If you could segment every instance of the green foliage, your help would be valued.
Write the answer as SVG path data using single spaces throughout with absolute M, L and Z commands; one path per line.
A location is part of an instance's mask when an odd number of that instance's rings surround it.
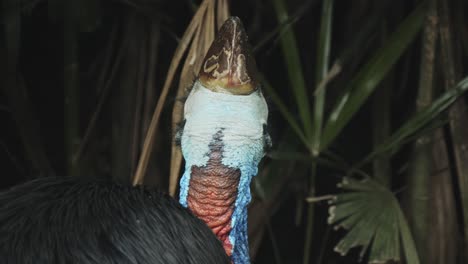
M 446 91 L 430 105 L 424 109 L 414 114 L 414 116 L 408 120 L 384 142 L 375 148 L 376 149 L 354 167 L 359 167 L 382 153 L 389 153 L 393 154 L 405 144 L 434 129 L 446 123 L 444 120 L 437 120 L 441 114 L 448 108 L 468 90 L 468 75 L 453 88 Z
M 311 138 L 312 130 L 312 124 L 310 106 L 305 82 L 295 35 L 291 27 L 289 30 L 283 32 L 280 39 L 281 41 L 281 46 L 286 64 L 286 68 L 290 82 L 292 90 L 294 93 L 299 112 L 304 129 L 305 136 L 309 139 Z M 281 0 L 274 0 L 273 5 L 277 14 L 278 20 L 280 24 L 288 20 L 288 14 L 285 3 Z
M 334 226 L 337 229 L 341 227 L 349 231 L 336 246 L 335 251 L 343 255 L 347 254 L 352 247 L 362 247 L 360 254 L 361 260 L 367 251 L 369 250 L 369 256 L 368 263 L 385 263 L 392 260 L 395 261 L 400 261 L 400 248 L 402 244 L 407 263 L 418 264 L 419 261 L 413 240 L 407 224 L 396 198 L 387 188 L 374 180 L 367 178 L 363 180 L 357 180 L 346 176 L 338 186 L 347 192 L 342 193 L 335 196 L 329 209 L 329 214 L 328 223 Z
M 332 13 L 334 4 L 334 0 L 328 0 L 323 2 L 319 40 L 318 43 L 316 70 L 316 81 L 314 97 L 314 111 L 313 116 L 314 118 L 312 142 L 312 150 L 315 155 L 319 153 L 322 129 L 325 105 L 326 101 L 326 79 L 329 73 L 330 55 L 331 49 L 332 27 L 333 17 Z
M 307 101 L 304 80 L 295 42 L 295 36 L 288 30 L 282 37 L 283 52 L 292 86 L 302 121 L 305 127 L 312 125 L 311 115 L 315 117 L 315 126 L 314 146 L 320 145 L 320 150 L 326 149 L 361 107 L 380 82 L 386 75 L 418 34 L 421 28 L 425 13 L 425 4 L 423 3 L 399 25 L 398 29 L 390 36 L 388 43 L 378 50 L 375 54 L 356 75 L 345 90 L 328 119 L 323 133 L 320 130 L 323 113 L 325 89 L 321 89 L 317 91 L 314 114 L 310 111 Z M 319 44 L 320 52 L 317 74 L 317 82 L 320 83 L 326 76 L 328 72 L 328 66 L 327 55 L 330 43 L 331 19 L 331 11 L 327 9 L 324 13 L 323 24 L 324 24 Z M 286 105 L 274 91 L 267 82 L 265 86 L 267 92 L 278 107 L 289 124 L 310 149 L 311 132 L 306 129 L 299 131 L 299 126 L 287 109 Z M 274 5 L 278 10 L 280 21 L 288 18 L 282 1 L 277 0 Z M 321 139 L 319 134 L 324 135 Z
M 298 50 L 294 33 L 288 31 L 281 35 L 281 46 L 295 100 L 292 105 L 296 105 L 303 128 L 295 118 L 293 112 L 277 93 L 270 83 L 263 77 L 265 90 L 303 146 L 310 153 L 304 154 L 279 148 L 269 155 L 274 161 L 266 169 L 271 172 L 262 177 L 264 182 L 272 186 L 278 176 L 273 169 L 279 160 L 285 160 L 309 163 L 309 196 L 315 196 L 315 178 L 317 166 L 325 167 L 343 171 L 347 168 L 341 163 L 322 157 L 344 128 L 351 122 L 356 114 L 410 46 L 419 35 L 426 15 L 427 5 L 425 1 L 421 3 L 401 22 L 385 42 L 350 79 L 328 116 L 325 115 L 326 103 L 326 84 L 334 77 L 329 65 L 333 16 L 333 1 L 323 1 L 319 36 L 317 40 L 317 58 L 314 91 L 314 97 L 306 100 L 307 94 Z M 337 245 L 334 249 L 344 255 L 353 247 L 362 246 L 361 259 L 369 249 L 369 263 L 383 263 L 389 260 L 399 260 L 401 243 L 407 263 L 419 263 L 418 255 L 405 218 L 395 197 L 387 188 L 374 180 L 358 181 L 347 177 L 340 186 L 349 192 L 338 194 L 330 210 L 331 214 L 329 220 L 333 225 L 347 229 L 348 233 Z M 429 106 L 415 114 L 396 131 L 370 153 L 359 163 L 347 170 L 348 176 L 356 173 L 365 174 L 357 169 L 382 154 L 393 155 L 405 144 L 447 122 L 439 117 L 451 104 L 465 92 L 468 87 L 466 78 L 454 88 L 444 93 Z M 313 212 L 310 205 L 307 220 L 308 224 L 304 254 L 304 263 L 310 263 Z M 286 7 L 281 0 L 273 1 L 280 23 L 288 18 Z M 308 100 L 313 99 L 313 108 L 309 108 Z M 263 191 L 268 194 L 268 188 L 263 187 Z
M 336 137 L 350 121 L 378 85 L 391 69 L 409 45 L 416 37 L 420 31 L 425 15 L 425 4 L 423 3 L 399 25 L 396 31 L 390 36 L 386 45 L 379 49 L 376 53 L 353 78 L 343 94 L 336 104 L 327 122 L 323 133 L 324 135 L 321 147 L 324 149 L 330 145 Z
M 262 81 L 263 87 L 266 92 L 269 96 L 270 98 L 275 104 L 280 112 L 286 120 L 291 128 L 292 128 L 298 137 L 300 138 L 304 145 L 308 145 L 308 141 L 301 128 L 297 121 L 295 119 L 293 114 L 288 109 L 286 105 L 281 99 L 269 82 L 264 78 L 262 78 Z

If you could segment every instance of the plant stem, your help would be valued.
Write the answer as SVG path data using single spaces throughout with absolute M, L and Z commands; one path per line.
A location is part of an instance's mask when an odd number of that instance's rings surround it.
M 305 237 L 304 252 L 303 263 L 306 264 L 310 263 L 312 250 L 313 235 L 314 219 L 314 203 L 308 203 L 307 208 L 307 221 Z M 317 162 L 312 162 L 310 175 L 309 190 L 309 197 L 313 197 L 315 194 L 315 182 L 317 167 Z
M 316 92 L 314 98 L 313 126 L 311 142 L 312 144 L 312 156 L 315 158 L 319 156 L 321 136 L 323 121 L 324 109 L 326 98 L 326 84 L 321 88 L 322 81 L 327 77 L 329 69 L 330 52 L 332 31 L 332 22 L 333 0 L 325 0 L 322 5 L 322 10 L 317 52 L 317 59 L 315 81 Z M 307 214 L 306 239 L 304 247 L 304 254 L 303 263 L 306 264 L 310 263 L 312 250 L 313 238 L 314 214 L 315 203 L 307 203 Z M 309 188 L 308 197 L 315 197 L 317 166 L 317 164 L 314 160 L 311 165 L 311 170 L 309 180 Z
M 412 231 L 420 258 L 422 263 L 428 263 L 427 243 L 429 239 L 430 230 L 429 221 L 430 214 L 429 210 L 430 182 L 430 175 L 432 171 L 432 159 L 431 150 L 432 148 L 431 135 L 425 135 L 416 140 L 413 150 L 408 186 L 408 206 L 409 220 Z M 423 38 L 419 86 L 416 102 L 417 111 L 420 111 L 431 104 L 433 96 L 433 86 L 434 64 L 435 51 L 437 34 L 437 13 L 435 0 L 430 0 L 429 7 L 426 16 Z
M 455 168 L 457 176 L 463 217 L 464 234 L 465 262 L 467 261 L 468 255 L 468 162 L 468 153 L 466 150 L 468 147 L 468 140 L 466 136 L 468 133 L 468 125 L 462 120 L 467 120 L 468 116 L 468 108 L 465 101 L 460 100 L 453 105 L 449 112 L 450 128 L 450 134 L 452 142 L 452 147 L 455 160 Z M 450 8 L 457 8 L 449 5 L 453 2 L 443 0 L 439 0 L 439 7 L 441 12 L 440 17 L 440 29 L 441 59 L 444 78 L 444 85 L 446 90 L 453 88 L 460 77 L 460 71 L 456 69 L 460 64 L 459 57 L 455 55 L 455 47 L 453 42 L 454 32 L 456 23 L 451 23 L 450 19 L 451 15 Z M 461 22 L 459 28 L 465 27 Z

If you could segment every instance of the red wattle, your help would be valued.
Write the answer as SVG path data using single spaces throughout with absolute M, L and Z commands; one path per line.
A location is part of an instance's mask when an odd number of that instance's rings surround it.
M 188 206 L 195 215 L 206 223 L 213 231 L 222 243 L 228 256 L 232 256 L 232 246 L 229 240 L 229 235 L 232 229 L 231 224 L 231 217 L 234 210 L 234 206 L 237 195 L 237 189 L 240 178 L 240 170 L 223 165 L 221 161 L 222 159 L 223 144 L 221 139 L 222 135 L 221 131 L 214 136 L 213 141 L 210 145 L 209 159 L 206 166 L 192 166 L 187 200 Z

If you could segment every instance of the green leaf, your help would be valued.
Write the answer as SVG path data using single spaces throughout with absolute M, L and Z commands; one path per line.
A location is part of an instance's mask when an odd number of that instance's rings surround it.
M 289 26 L 282 34 L 280 38 L 282 51 L 286 64 L 286 68 L 292 90 L 295 96 L 296 102 L 301 120 L 304 128 L 304 133 L 308 140 L 310 140 L 312 132 L 312 122 L 309 98 L 307 94 L 305 82 L 295 35 L 293 29 Z M 289 19 L 288 13 L 285 4 L 283 0 L 274 0 L 273 5 L 277 14 L 279 24 L 281 24 Z
M 368 263 L 385 263 L 392 260 L 398 262 L 401 258 L 400 253 L 401 241 L 403 246 L 403 250 L 407 263 L 419 264 L 419 260 L 415 248 L 408 226 L 397 200 L 391 191 L 381 184 L 370 178 L 359 180 L 346 176 L 338 186 L 347 191 L 336 196 L 329 209 L 329 214 L 328 223 L 334 225 L 335 229 L 343 228 L 349 231 L 335 247 L 335 251 L 343 255 L 347 254 L 351 248 L 358 247 L 362 247 L 360 254 L 361 260 L 368 250 L 369 252 L 369 258 Z
M 412 41 L 415 39 L 421 28 L 424 20 L 426 7 L 425 2 L 417 7 L 398 27 L 396 31 L 389 37 L 387 44 L 380 48 L 372 58 L 359 72 L 346 89 L 344 94 L 338 101 L 327 121 L 323 134 L 321 149 L 327 148 L 361 107 L 377 86 L 391 69 Z
M 446 91 L 428 107 L 418 112 L 403 125 L 385 141 L 374 149 L 374 150 L 353 168 L 358 168 L 371 160 L 379 154 L 388 152 L 392 154 L 404 144 L 408 143 L 412 139 L 418 138 L 422 133 L 420 133 L 430 131 L 446 123 L 444 120 L 433 122 L 438 118 L 440 114 L 446 110 L 462 95 L 468 90 L 468 76 L 462 80 L 453 88 Z
M 331 42 L 332 30 L 333 12 L 334 0 L 327 0 L 323 2 L 322 11 L 322 15 L 320 27 L 320 33 L 318 42 L 316 72 L 316 91 L 314 97 L 314 114 L 312 140 L 312 149 L 315 156 L 319 154 L 321 136 L 326 96 L 326 87 L 321 87 L 321 83 L 324 81 L 328 74 L 329 68 Z
M 281 99 L 280 97 L 275 91 L 268 81 L 262 76 L 261 75 L 262 85 L 267 95 L 268 94 L 271 100 L 275 103 L 278 108 L 278 109 L 290 126 L 303 143 L 307 146 L 308 142 L 299 125 L 295 119 L 293 115 L 288 109 L 287 107 Z

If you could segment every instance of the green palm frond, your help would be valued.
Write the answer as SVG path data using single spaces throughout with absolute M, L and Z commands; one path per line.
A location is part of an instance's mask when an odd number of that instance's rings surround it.
M 393 154 L 401 148 L 405 144 L 436 128 L 440 127 L 448 122 L 444 119 L 440 119 L 440 115 L 445 111 L 462 96 L 468 91 L 468 76 L 466 76 L 454 87 L 448 90 L 438 97 L 433 103 L 416 113 L 386 140 L 374 148 L 376 149 L 370 153 L 363 159 L 354 166 L 354 168 L 358 168 L 375 158 L 377 156 L 383 153 L 388 153 Z
M 398 202 L 393 193 L 388 189 L 373 179 L 367 178 L 363 180 L 358 180 L 353 178 L 345 177 L 338 186 L 347 192 L 342 193 L 335 196 L 329 209 L 329 214 L 328 223 L 332 225 L 337 229 L 342 228 L 349 231 L 335 247 L 335 251 L 343 255 L 347 254 L 351 248 L 358 247 L 362 247 L 360 254 L 361 260 L 369 249 L 369 258 L 368 263 L 386 263 L 389 261 L 400 261 L 400 248 L 402 243 L 404 255 L 408 263 L 418 264 L 419 260 L 415 248 L 409 229 Z
M 325 149 L 331 144 L 362 106 L 378 85 L 392 68 L 407 48 L 418 35 L 422 27 L 426 12 L 426 2 L 422 2 L 406 19 L 402 21 L 395 31 L 390 35 L 386 45 L 383 45 L 361 69 L 350 82 L 342 96 L 338 100 L 327 120 L 322 133 L 323 137 L 321 140 L 321 150 Z

